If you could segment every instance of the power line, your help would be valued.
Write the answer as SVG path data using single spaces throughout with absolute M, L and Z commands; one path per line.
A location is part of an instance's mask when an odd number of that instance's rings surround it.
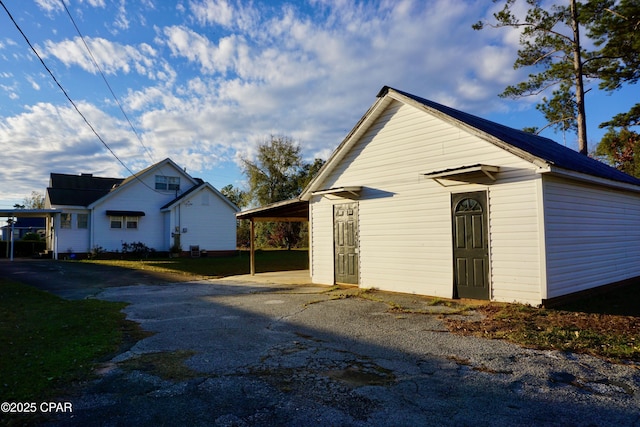
M 119 108 L 139 142 L 144 149 L 153 165 L 156 163 L 152 156 L 150 151 L 146 146 L 129 118 L 117 96 L 114 92 L 105 75 L 95 58 L 84 37 L 69 10 L 64 0 L 60 0 L 66 12 L 84 45 L 94 65 L 102 77 L 102 78 Z
M 115 153 L 98 133 L 93 126 L 71 98 L 67 92 L 40 56 L 28 38 L 7 8 L 2 0 L 0 0 L 0 3 L 14 25 L 20 33 L 38 59 L 71 104 L 87 125 L 99 140 L 127 171 L 144 185 L 153 191 L 157 191 L 151 187 L 139 178 Z

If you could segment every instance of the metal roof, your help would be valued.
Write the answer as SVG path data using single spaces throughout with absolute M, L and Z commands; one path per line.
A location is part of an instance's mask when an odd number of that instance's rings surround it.
M 50 205 L 87 206 L 109 193 L 114 188 L 120 185 L 125 180 L 122 178 L 112 178 L 94 177 L 88 174 L 74 175 L 66 174 L 50 173 L 50 185 L 47 189 Z
M 309 218 L 309 202 L 296 198 L 294 199 L 278 202 L 261 207 L 240 212 L 236 214 L 236 219 L 249 219 L 257 221 L 307 221 Z

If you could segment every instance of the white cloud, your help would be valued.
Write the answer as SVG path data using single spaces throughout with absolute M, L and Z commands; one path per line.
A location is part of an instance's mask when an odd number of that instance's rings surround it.
M 201 24 L 218 24 L 229 28 L 233 24 L 234 11 L 232 6 L 225 0 L 204 0 L 199 2 L 195 1 L 190 2 L 190 7 L 197 21 Z
M 505 103 L 495 96 L 519 77 L 511 68 L 517 45 L 501 30 L 472 31 L 471 25 L 485 13 L 486 3 L 480 0 L 457 2 L 446 0 L 381 0 L 377 2 L 326 0 L 266 6 L 261 2 L 237 2 L 218 0 L 192 0 L 169 6 L 159 3 L 154 7 L 164 11 L 163 19 L 153 21 L 156 10 L 147 3 L 140 5 L 126 4 L 131 17 L 146 11 L 152 34 L 124 27 L 108 36 L 104 30 L 91 32 L 86 40 L 101 68 L 108 74 L 145 145 L 150 148 L 156 161 L 169 156 L 193 173 L 214 173 L 218 163 L 252 153 L 255 146 L 273 134 L 285 134 L 300 142 L 305 157 L 328 156 L 375 100 L 375 94 L 385 84 L 482 116 L 504 109 Z M 48 103 L 32 103 L 24 111 L 0 119 L 0 144 L 12 140 L 6 156 L 16 163 L 16 171 L 27 170 L 30 161 L 37 162 L 41 181 L 51 171 L 74 173 L 93 171 L 78 169 L 78 165 L 88 165 L 108 176 L 127 175 L 71 109 Z M 133 170 L 145 168 L 150 162 L 133 134 L 123 122 L 119 111 L 99 110 L 103 98 L 84 103 L 83 108 L 100 127 L 99 132 Z M 41 42 L 54 65 L 54 58 L 69 68 L 66 72 L 96 90 L 102 84 L 80 38 L 67 35 L 65 40 Z M 126 3 L 110 8 L 104 2 L 92 0 L 91 7 L 104 9 L 104 22 L 115 22 Z M 20 190 L 21 195 L 40 188 L 25 173 L 20 177 L 33 186 Z M 21 157 L 21 146 L 33 146 L 29 161 Z M 75 81 L 65 80 L 75 90 Z M 43 84 L 38 96 L 46 92 Z
M 167 38 L 166 42 L 170 49 L 173 55 L 183 57 L 198 64 L 204 73 L 225 72 L 232 64 L 235 54 L 237 41 L 235 36 L 221 38 L 217 46 L 205 36 L 185 27 L 172 26 L 164 29 L 164 33 Z
M 99 172 L 109 176 L 128 176 L 114 160 L 72 107 L 58 107 L 49 103 L 39 103 L 27 108 L 24 113 L 7 118 L 0 123 L 0 144 L 3 148 L 3 159 L 12 167 L 0 169 L 0 180 L 13 183 L 9 195 L 3 194 L 4 198 L 20 199 L 33 190 L 42 191 L 47 185 L 50 172 L 70 173 L 91 172 Z M 79 102 L 79 108 L 116 153 L 135 167 L 141 168 L 149 162 L 134 162 L 130 159 L 142 158 L 139 147 L 130 143 L 130 132 L 126 132 L 122 124 L 90 104 Z
M 133 69 L 138 73 L 153 78 L 159 78 L 153 69 L 156 64 L 155 57 L 156 52 L 150 45 L 143 43 L 137 47 L 112 42 L 103 38 L 96 38 L 84 37 L 95 60 L 105 74 L 128 73 Z M 98 72 L 93 63 L 80 36 L 70 40 L 66 40 L 56 43 L 49 40 L 45 42 L 47 56 L 51 55 L 55 57 L 67 66 L 77 65 L 86 71 L 94 74 Z
M 62 4 L 59 0 L 35 0 L 36 3 L 40 8 L 48 13 L 61 11 L 65 10 Z

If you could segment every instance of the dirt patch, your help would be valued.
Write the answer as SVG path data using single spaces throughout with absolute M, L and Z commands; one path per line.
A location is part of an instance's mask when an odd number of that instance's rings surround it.
M 463 318 L 445 319 L 445 323 L 451 332 L 463 335 L 471 335 L 494 339 L 505 339 L 531 348 L 563 350 L 589 354 L 618 361 L 625 360 L 640 361 L 640 317 L 589 313 L 536 308 L 514 304 L 488 304 L 475 309 L 483 315 L 481 319 L 471 321 Z

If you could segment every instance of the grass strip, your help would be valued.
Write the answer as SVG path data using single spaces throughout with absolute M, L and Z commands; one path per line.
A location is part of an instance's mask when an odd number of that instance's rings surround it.
M 183 274 L 195 277 L 223 277 L 250 273 L 250 260 L 248 251 L 238 251 L 238 254 L 233 256 L 192 258 L 184 257 L 168 259 L 122 260 L 87 260 L 83 262 L 115 266 L 123 268 L 134 269 L 162 273 Z M 255 252 L 256 271 L 257 273 L 276 271 L 303 270 L 308 268 L 308 250 L 260 250 Z
M 61 388 L 74 381 L 81 380 L 89 377 L 95 364 L 99 359 L 116 352 L 126 337 L 137 332 L 139 327 L 134 323 L 125 320 L 125 315 L 121 311 L 127 304 L 92 299 L 73 301 L 65 300 L 51 294 L 17 282 L 0 279 L 0 346 L 2 354 L 0 358 L 0 401 L 35 401 L 54 396 Z

